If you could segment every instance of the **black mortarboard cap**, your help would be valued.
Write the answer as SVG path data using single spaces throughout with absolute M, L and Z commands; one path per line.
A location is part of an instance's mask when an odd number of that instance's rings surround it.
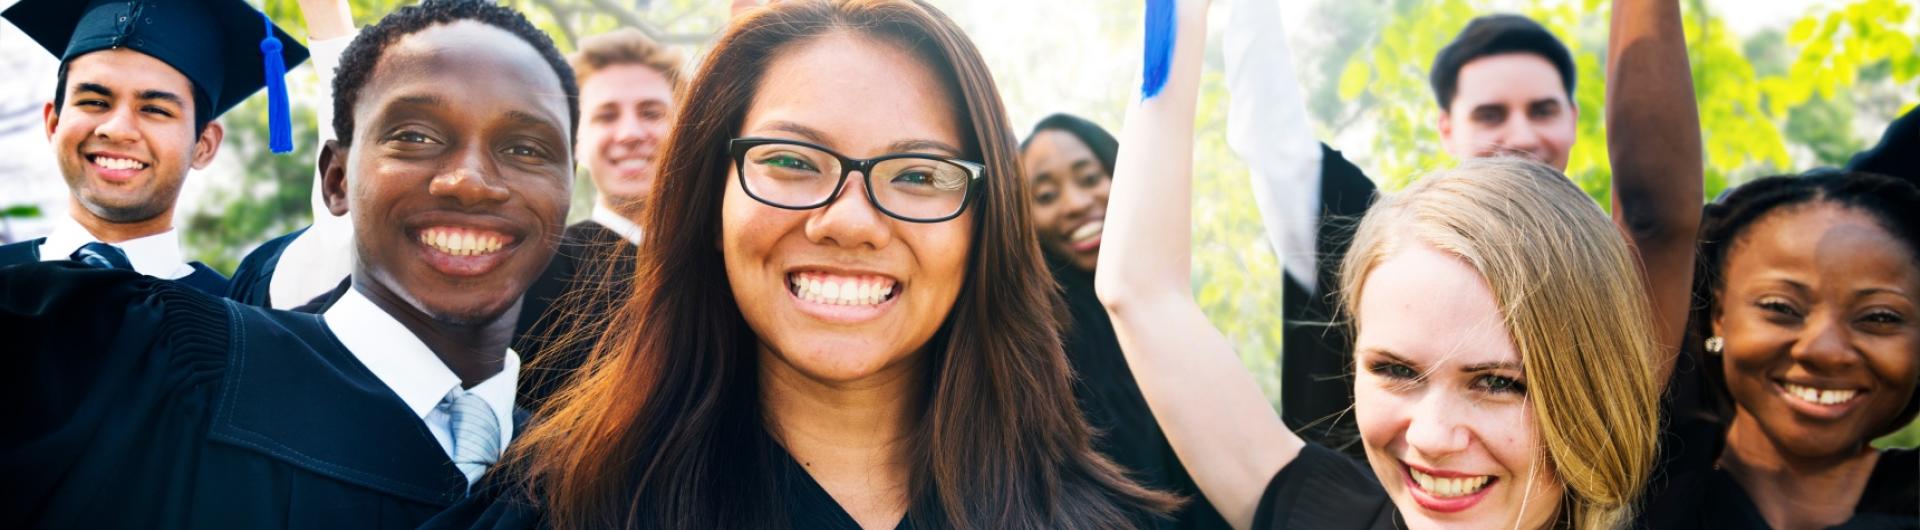
M 275 152 L 291 151 L 291 128 L 283 73 L 308 58 L 308 51 L 261 12 L 242 0 L 23 0 L 1 14 L 64 63 L 89 52 L 121 47 L 147 54 L 173 67 L 193 83 L 197 122 L 208 123 L 264 87 L 269 91 L 270 144 Z

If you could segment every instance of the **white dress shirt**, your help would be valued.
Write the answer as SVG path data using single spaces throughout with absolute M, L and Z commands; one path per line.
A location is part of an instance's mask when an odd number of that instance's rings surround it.
M 631 243 L 638 246 L 643 232 L 639 225 L 606 206 L 603 199 L 598 199 L 595 203 L 589 219 L 610 229 Z
M 351 353 L 402 400 L 426 425 L 451 459 L 454 453 L 450 422 L 451 402 L 446 399 L 450 392 L 461 387 L 461 380 L 421 341 L 409 330 L 355 289 L 350 289 L 321 316 L 328 328 Z M 501 428 L 500 447 L 505 448 L 513 437 L 513 413 L 520 359 L 516 352 L 507 349 L 502 371 L 468 390 L 484 399 L 494 412 Z
M 1225 72 L 1231 97 L 1228 120 L 1228 145 L 1248 165 L 1256 205 L 1260 210 L 1270 244 L 1280 258 L 1286 273 L 1312 293 L 1317 289 L 1317 237 L 1320 208 L 1322 151 L 1307 112 L 1305 96 L 1299 85 L 1283 24 L 1278 0 L 1249 0 L 1235 3 L 1225 35 Z
M 343 279 L 350 275 L 354 265 L 353 229 L 350 216 L 334 216 L 325 205 L 321 177 L 316 166 L 310 198 L 313 222 L 309 228 L 285 247 L 269 282 L 268 291 L 272 308 L 289 309 L 302 305 L 336 288 Z M 332 122 L 332 83 L 335 70 L 346 47 L 359 32 L 344 36 L 310 41 L 308 45 L 311 63 L 318 74 L 319 102 L 315 112 L 321 145 L 335 138 Z
M 170 229 L 161 233 L 111 244 L 126 254 L 134 270 L 142 274 L 168 280 L 180 279 L 194 273 L 193 267 L 186 262 L 179 248 L 179 236 L 176 230 Z M 70 216 L 62 216 L 56 222 L 55 227 L 39 248 L 40 261 L 54 261 L 67 260 L 84 245 L 99 240 Z

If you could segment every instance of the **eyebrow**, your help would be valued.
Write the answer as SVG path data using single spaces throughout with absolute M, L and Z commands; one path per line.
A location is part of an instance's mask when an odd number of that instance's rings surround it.
M 446 106 L 446 101 L 439 96 L 428 94 L 421 94 L 417 95 L 404 95 L 396 98 L 395 102 L 401 104 L 421 106 L 431 106 L 435 107 Z
M 1506 361 L 1500 361 L 1496 362 L 1478 363 L 1462 367 L 1460 371 L 1470 373 L 1497 370 L 1501 370 L 1524 371 L 1521 363 Z
M 892 153 L 935 151 L 942 152 L 951 156 L 961 156 L 960 149 L 944 142 L 927 139 L 906 139 L 896 141 L 888 145 L 887 152 Z M 824 145 L 829 144 L 825 134 L 818 130 L 797 123 L 785 121 L 774 121 L 764 126 L 770 129 L 787 132 L 801 136 L 810 142 Z
M 542 128 L 553 134 L 561 134 L 561 130 L 554 126 L 551 120 L 535 114 L 523 111 L 515 110 L 509 110 L 506 114 L 509 121 L 520 124 Z

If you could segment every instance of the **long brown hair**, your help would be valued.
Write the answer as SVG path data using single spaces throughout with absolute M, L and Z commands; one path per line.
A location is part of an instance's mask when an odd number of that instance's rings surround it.
M 721 206 L 730 165 L 725 142 L 738 134 L 761 75 L 780 50 L 835 32 L 854 32 L 909 49 L 941 73 L 967 116 L 967 155 L 987 165 L 987 182 L 975 203 L 967 275 L 951 313 L 927 346 L 922 418 L 910 436 L 909 513 L 916 528 L 1125 528 L 1171 508 L 1174 499 L 1130 482 L 1121 470 L 1091 449 L 1090 432 L 1075 401 L 1054 310 L 1059 303 L 1035 241 L 1011 130 L 990 74 L 968 38 L 944 15 L 919 0 L 782 1 L 734 21 L 699 69 L 665 147 L 631 294 L 610 319 L 587 367 L 548 405 L 511 455 L 556 528 L 774 528 L 787 526 L 776 477 L 780 449 L 766 432 L 755 350 L 758 341 L 734 303 L 720 250 Z

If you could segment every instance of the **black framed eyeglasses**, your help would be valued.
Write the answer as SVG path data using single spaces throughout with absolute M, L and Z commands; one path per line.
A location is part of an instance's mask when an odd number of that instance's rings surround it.
M 850 158 L 824 147 L 796 140 L 747 137 L 730 140 L 729 147 L 742 187 L 750 197 L 770 206 L 792 210 L 807 210 L 825 206 L 837 198 L 851 172 L 860 171 L 865 179 L 865 195 L 870 203 L 888 216 L 910 222 L 931 223 L 953 219 L 962 213 L 982 183 L 985 167 L 979 163 L 926 154 L 900 153 L 861 160 Z

